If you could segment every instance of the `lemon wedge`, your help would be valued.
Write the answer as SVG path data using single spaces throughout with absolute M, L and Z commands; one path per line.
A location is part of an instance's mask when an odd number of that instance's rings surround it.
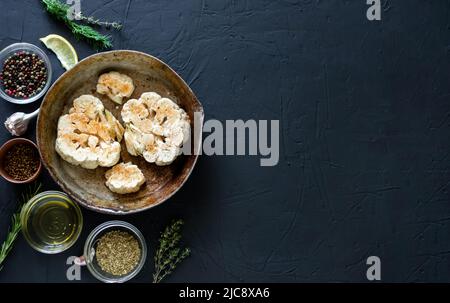
M 72 45 L 66 39 L 61 36 L 55 34 L 51 34 L 47 36 L 40 39 L 46 47 L 53 51 L 57 56 L 63 67 L 68 70 L 74 66 L 78 61 L 78 57 L 76 52 Z

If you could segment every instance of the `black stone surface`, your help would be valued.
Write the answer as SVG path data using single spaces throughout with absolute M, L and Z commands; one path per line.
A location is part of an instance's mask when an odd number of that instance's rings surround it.
M 449 182 L 450 87 L 449 83 L 450 57 L 449 3 L 445 0 L 427 1 L 383 1 L 382 21 L 370 23 L 366 18 L 366 0 L 338 1 L 278 0 L 243 1 L 207 0 L 174 1 L 160 0 L 133 0 L 93 1 L 81 0 L 82 10 L 87 14 L 124 23 L 122 32 L 110 32 L 114 39 L 114 49 L 135 49 L 155 55 L 169 64 L 187 81 L 204 105 L 207 119 L 280 119 L 280 161 L 276 167 L 259 167 L 259 157 L 229 156 L 201 157 L 192 175 L 180 192 L 160 207 L 140 214 L 120 218 L 137 225 L 146 236 L 150 252 L 145 268 L 133 282 L 151 282 L 153 252 L 159 231 L 173 218 L 182 218 L 186 221 L 185 241 L 192 249 L 192 256 L 166 281 L 171 282 L 366 282 L 366 258 L 375 255 L 381 257 L 383 282 L 423 281 L 450 282 L 450 221 Z M 118 218 L 83 210 L 85 221 L 83 233 L 76 245 L 67 252 L 57 255 L 43 255 L 32 250 L 21 236 L 0 273 L 0 282 L 66 282 L 66 257 L 81 254 L 86 235 L 99 223 Z M 85 43 L 76 41 L 65 27 L 47 15 L 38 1 L 0 0 L 0 48 L 21 40 L 42 46 L 38 39 L 51 33 L 61 34 L 73 43 L 81 59 L 95 52 Z M 11 215 L 17 207 L 17 200 L 24 187 L 14 186 L 0 179 L 0 239 L 4 239 Z M 1 102 L 0 121 L 16 111 L 32 111 L 40 105 L 19 106 Z M 40 178 L 46 189 L 58 189 L 45 171 Z M 56 79 L 63 71 L 55 56 L 46 49 L 52 61 Z M 82 282 L 95 281 L 87 270 L 82 270 Z M 0 128 L 0 143 L 10 138 L 6 130 Z M 33 123 L 27 137 L 35 139 Z

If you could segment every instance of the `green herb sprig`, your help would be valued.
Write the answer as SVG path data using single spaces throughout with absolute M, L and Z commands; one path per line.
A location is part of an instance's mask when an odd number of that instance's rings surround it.
M 102 34 L 90 26 L 79 24 L 73 20 L 69 19 L 67 15 L 70 6 L 57 0 L 41 0 L 45 7 L 46 11 L 60 21 L 63 21 L 77 39 L 84 40 L 91 44 L 96 49 L 106 49 L 112 47 L 111 36 Z M 93 17 L 87 17 L 80 13 L 76 15 L 82 21 L 84 21 L 89 24 L 98 25 L 102 25 L 108 27 L 112 27 L 119 30 L 123 26 L 117 22 L 109 22 L 101 21 Z
M 99 26 L 103 26 L 107 28 L 107 29 L 112 28 L 116 29 L 117 30 L 121 30 L 123 26 L 122 25 L 120 22 L 115 22 L 101 21 L 101 20 L 91 16 L 87 17 L 81 13 L 79 14 L 77 14 L 77 18 L 89 24 Z
M 178 264 L 182 262 L 186 258 L 190 255 L 190 249 L 186 247 L 181 249 L 178 245 L 181 239 L 181 228 L 183 224 L 184 224 L 182 220 L 177 220 L 167 227 L 161 235 L 159 242 L 159 247 L 155 255 L 155 271 L 153 275 L 153 283 L 157 283 L 161 282 L 164 278 L 173 272 Z
M 12 216 L 11 223 L 7 236 L 5 240 L 2 244 L 0 250 L 0 271 L 2 270 L 4 261 L 8 255 L 11 251 L 19 233 L 21 231 L 20 212 L 24 204 L 34 196 L 41 191 L 41 184 L 35 184 L 34 187 L 29 187 L 27 191 L 23 193 L 21 198 L 19 210 Z
M 17 237 L 21 229 L 21 225 L 19 217 L 20 213 L 20 212 L 13 214 L 10 227 L 6 238 L 1 247 L 0 252 L 0 271 L 1 271 L 3 267 L 3 263 L 7 256 L 10 252 Z

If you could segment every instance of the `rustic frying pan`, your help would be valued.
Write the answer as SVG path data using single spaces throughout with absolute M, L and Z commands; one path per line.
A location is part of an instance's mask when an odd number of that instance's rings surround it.
M 127 214 L 142 211 L 153 207 L 167 200 L 182 186 L 189 176 L 196 162 L 198 152 L 201 147 L 201 141 L 203 118 L 204 114 L 203 107 L 187 84 L 166 64 L 154 57 L 141 52 L 125 50 L 100 53 L 87 57 L 61 76 L 53 85 L 42 102 L 37 123 L 37 142 L 43 162 L 52 177 L 72 198 L 85 207 L 102 213 L 119 214 Z M 148 163 L 141 157 L 130 156 L 126 150 L 124 141 L 122 141 L 122 160 L 126 162 L 131 161 L 140 167 L 146 178 L 146 182 L 137 193 L 122 195 L 111 192 L 105 185 L 105 179 L 104 175 L 107 168 L 99 168 L 91 170 L 72 165 L 62 159 L 55 151 L 55 143 L 57 132 L 57 121 L 61 115 L 67 113 L 74 99 L 83 94 L 91 94 L 101 99 L 105 105 L 121 122 L 120 113 L 121 107 L 114 103 L 105 96 L 96 93 L 96 84 L 99 75 L 112 69 L 128 75 L 133 79 L 136 88 L 130 98 L 138 98 L 143 92 L 154 91 L 173 100 L 185 110 L 191 119 L 191 136 L 197 135 L 198 142 L 193 142 L 191 155 L 180 155 L 170 166 L 159 166 Z M 193 128 L 194 112 L 200 113 L 200 127 Z

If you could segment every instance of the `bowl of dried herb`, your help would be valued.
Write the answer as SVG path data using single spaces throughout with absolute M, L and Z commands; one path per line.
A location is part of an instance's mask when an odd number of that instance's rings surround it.
M 1 148 L 0 146 L 0 175 L 9 182 L 18 184 L 29 183 L 35 180 L 42 170 L 42 163 L 38 149 L 35 143 L 30 140 L 23 138 L 15 138 L 5 142 Z
M 87 238 L 84 249 L 84 255 L 75 262 L 81 265 L 86 265 L 91 274 L 99 280 L 108 283 L 122 283 L 131 279 L 137 275 L 143 267 L 145 263 L 147 252 L 147 248 L 144 236 L 135 226 L 126 222 L 114 220 L 106 222 L 98 226 L 91 232 Z

